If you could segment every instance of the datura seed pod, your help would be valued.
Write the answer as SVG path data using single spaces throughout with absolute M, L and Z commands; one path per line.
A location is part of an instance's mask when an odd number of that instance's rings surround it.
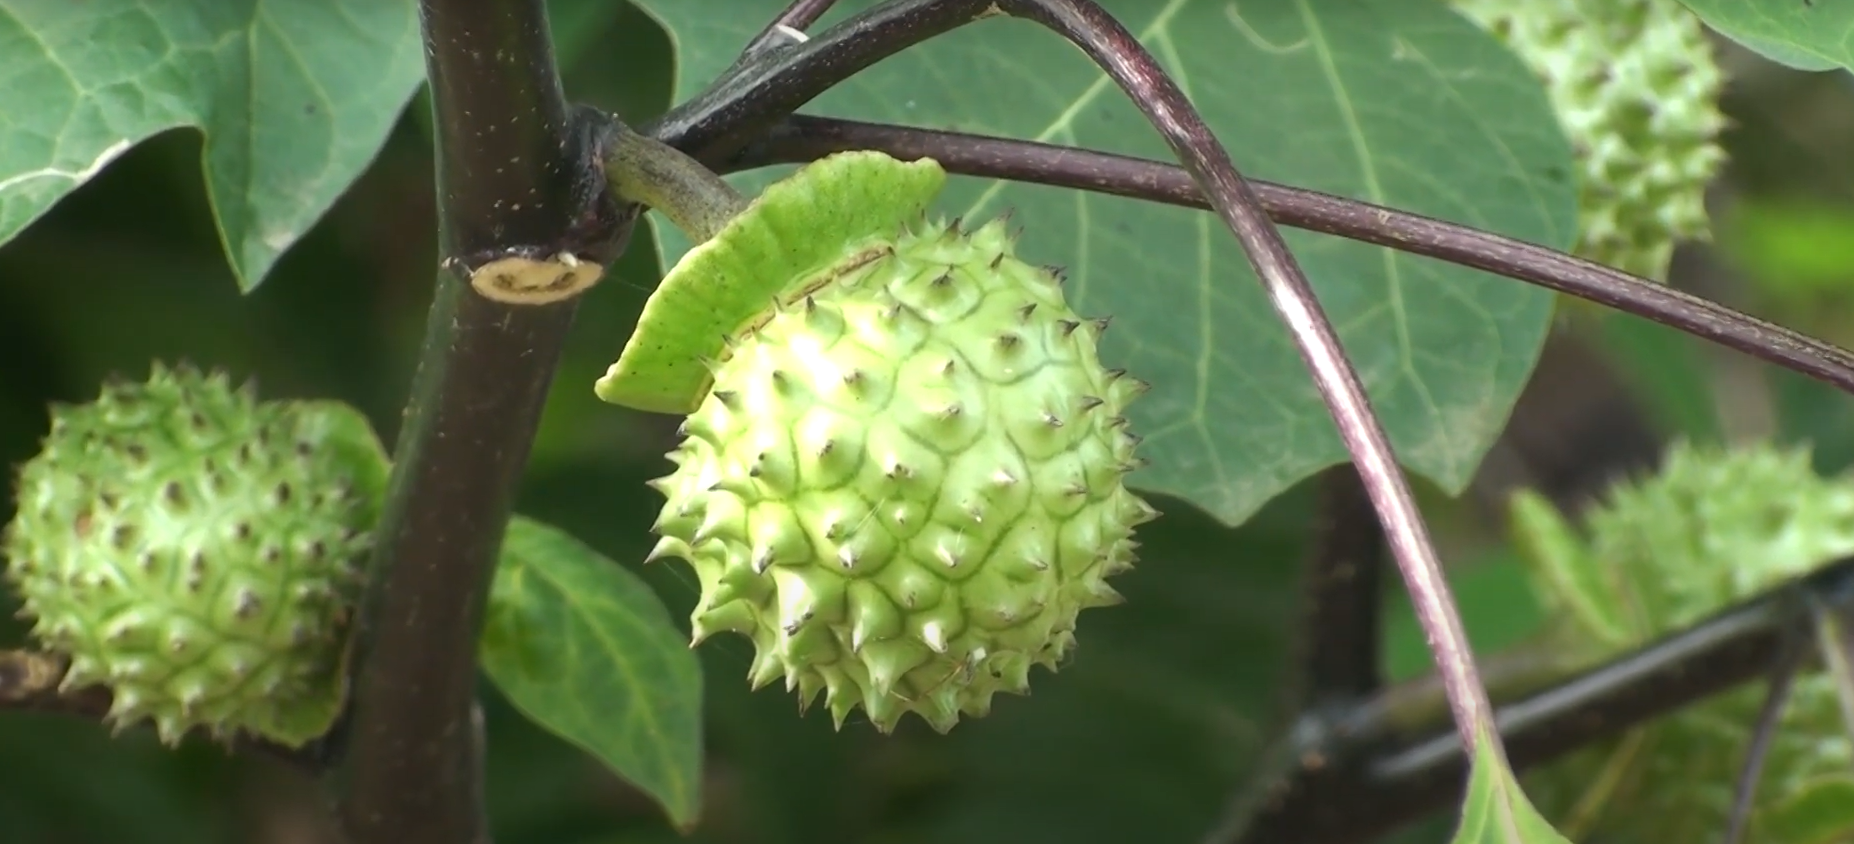
M 1074 646 L 1079 611 L 1120 600 L 1106 580 L 1135 562 L 1134 528 L 1157 513 L 1123 484 L 1139 462 L 1125 410 L 1146 385 L 1100 362 L 1096 344 L 1108 321 L 1078 316 L 1066 302 L 1055 271 L 1020 261 L 1002 220 L 971 228 L 928 221 L 923 211 L 945 180 L 938 164 L 857 151 L 826 158 L 769 187 L 713 237 L 687 254 L 648 303 L 637 334 L 597 388 L 612 403 L 687 415 L 670 474 L 652 483 L 665 497 L 653 557 L 678 557 L 694 569 L 703 590 L 691 621 L 696 642 L 723 631 L 747 636 L 757 649 L 749 679 L 756 688 L 782 678 L 807 706 L 822 695 L 838 727 L 859 705 L 879 730 L 889 732 L 910 711 L 941 732 L 988 711 L 995 693 L 1026 693 L 1034 665 L 1054 670 Z
M 235 390 L 224 375 L 156 365 L 146 383 L 113 382 L 88 404 L 54 407 L 41 451 L 17 471 L 18 513 L 5 529 L 6 581 L 18 593 L 39 645 L 69 658 L 63 689 L 104 686 L 113 694 L 107 721 L 117 729 L 151 721 L 163 742 L 173 744 L 197 727 L 225 740 L 240 732 L 292 747 L 303 745 L 329 729 L 344 702 L 347 635 L 388 469 L 386 455 L 364 416 L 342 404 L 322 401 L 258 402 L 249 386 Z

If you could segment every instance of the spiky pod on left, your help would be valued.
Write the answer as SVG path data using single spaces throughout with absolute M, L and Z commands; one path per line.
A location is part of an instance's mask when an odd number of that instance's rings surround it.
M 113 694 L 107 721 L 116 729 L 151 721 L 163 743 L 173 744 L 198 727 L 223 740 L 241 732 L 294 748 L 323 735 L 345 702 L 347 635 L 388 469 L 387 457 L 365 417 L 343 404 L 318 401 L 259 402 L 250 386 L 235 390 L 224 375 L 156 366 L 145 383 L 112 382 L 91 404 L 53 407 L 50 430 L 39 454 L 20 467 L 16 481 L 18 513 L 5 529 L 6 581 L 19 594 L 40 646 L 70 658 L 64 690 L 101 685 Z

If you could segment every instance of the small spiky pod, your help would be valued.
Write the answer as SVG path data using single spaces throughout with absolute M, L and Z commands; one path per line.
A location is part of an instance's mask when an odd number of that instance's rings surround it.
M 1456 9 L 1501 39 L 1542 79 L 1565 133 L 1575 148 L 1581 173 L 1578 255 L 1655 281 L 1664 279 L 1675 243 L 1711 236 L 1704 194 L 1726 158 L 1717 138 L 1726 124 L 1718 106 L 1725 80 L 1700 20 L 1678 0 L 1451 0 Z
M 1106 580 L 1135 562 L 1134 528 L 1157 513 L 1123 484 L 1139 465 L 1125 410 L 1146 385 L 1100 362 L 1096 344 L 1108 321 L 1080 317 L 1067 306 L 1056 273 L 1019 260 L 1002 219 L 968 231 L 924 219 L 871 236 L 835 239 L 839 215 L 805 228 L 782 213 L 844 207 L 834 189 L 873 191 L 881 178 L 912 179 L 923 196 L 938 187 L 938 167 L 862 156 L 827 160 L 772 189 L 710 244 L 721 253 L 766 239 L 769 257 L 790 255 L 788 232 L 805 232 L 819 259 L 792 262 L 801 271 L 768 285 L 777 291 L 731 332 L 709 367 L 712 382 L 684 423 L 672 473 L 652 483 L 667 498 L 656 527 L 662 538 L 651 556 L 685 559 L 699 578 L 702 594 L 691 619 L 696 642 L 723 631 L 744 635 L 756 646 L 749 680 L 756 689 L 781 678 L 806 707 L 822 695 L 838 727 L 860 706 L 877 729 L 888 733 L 910 711 L 940 732 L 988 712 L 997 693 L 1026 694 L 1034 665 L 1054 670 L 1074 646 L 1078 613 L 1120 600 Z M 765 272 L 772 258 L 732 263 Z M 654 348 L 642 329 L 631 348 Z
M 1680 444 L 1669 451 L 1658 474 L 1615 486 L 1587 513 L 1585 529 L 1579 532 L 1545 499 L 1527 492 L 1514 501 L 1516 539 L 1533 571 L 1536 592 L 1554 623 L 1551 644 L 1568 672 L 1588 667 L 1691 625 L 1732 603 L 1749 598 L 1854 552 L 1854 479 L 1818 477 L 1807 449 L 1746 445 L 1729 450 Z M 1767 689 L 1755 683 L 1707 700 L 1531 772 L 1524 783 L 1537 804 L 1570 839 L 1662 842 L 1716 840 L 1731 816 L 1734 785 L 1746 759 Z M 1746 840 L 1774 844 L 1845 844 L 1854 838 L 1854 741 L 1850 741 L 1835 677 L 1818 671 L 1796 679 L 1772 740 Z
M 111 382 L 91 404 L 55 407 L 40 453 L 21 467 L 16 478 L 18 512 L 4 532 L 7 583 L 19 594 L 39 644 L 70 659 L 64 690 L 101 685 L 113 693 L 107 720 L 116 730 L 151 721 L 163 743 L 175 744 L 196 727 L 224 740 L 239 732 L 297 747 L 327 731 L 344 703 L 346 638 L 387 470 L 386 456 L 364 416 L 337 402 L 258 402 L 249 385 L 235 390 L 224 375 L 156 365 L 146 383 Z

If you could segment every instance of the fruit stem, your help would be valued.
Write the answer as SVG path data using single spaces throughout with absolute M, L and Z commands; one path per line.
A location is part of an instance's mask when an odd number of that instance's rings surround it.
M 613 119 L 604 164 L 606 176 L 613 192 L 621 199 L 649 207 L 663 214 L 694 243 L 710 240 L 746 208 L 750 202 L 717 174 L 693 158 L 672 147 L 635 131 Z

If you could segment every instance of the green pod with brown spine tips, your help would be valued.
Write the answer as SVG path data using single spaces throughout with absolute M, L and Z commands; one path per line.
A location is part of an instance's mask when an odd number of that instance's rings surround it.
M 198 727 L 223 740 L 244 733 L 287 746 L 300 746 L 327 732 L 345 703 L 348 634 L 390 464 L 366 418 L 344 404 L 322 401 L 259 401 L 251 388 L 234 389 L 224 375 L 156 365 L 146 383 L 113 382 L 88 404 L 55 406 L 41 451 L 17 471 L 18 512 L 4 530 L 5 580 L 20 597 L 39 646 L 69 658 L 63 689 L 105 686 L 113 697 L 106 720 L 117 729 L 148 721 L 169 745 Z
M 627 351 L 704 361 L 670 390 L 646 367 L 621 357 L 598 387 L 608 401 L 653 409 L 689 407 L 671 473 L 651 484 L 665 496 L 653 558 L 680 558 L 695 571 L 703 592 L 691 619 L 696 642 L 722 632 L 744 635 L 756 646 L 749 680 L 756 688 L 780 680 L 807 705 L 821 697 L 839 726 L 858 707 L 885 733 L 912 711 L 939 732 L 988 711 L 997 693 L 1027 693 L 1034 666 L 1054 670 L 1075 646 L 1078 615 L 1120 600 L 1107 580 L 1135 563 L 1134 529 L 1157 515 L 1124 481 L 1140 464 L 1125 411 L 1146 385 L 1099 360 L 1098 340 L 1107 320 L 1085 318 L 1070 309 L 1054 271 L 1022 262 L 1001 219 L 970 229 L 928 221 L 921 212 L 944 178 L 933 161 L 901 162 L 876 153 L 848 153 L 823 160 L 774 185 L 715 237 L 690 253 L 659 289 Z M 685 292 L 719 296 L 729 282 L 751 289 L 740 301 L 703 309 L 702 325 L 725 319 L 725 331 L 683 330 L 678 320 L 651 317 L 678 312 Z M 857 190 L 882 201 L 860 204 L 844 196 Z

